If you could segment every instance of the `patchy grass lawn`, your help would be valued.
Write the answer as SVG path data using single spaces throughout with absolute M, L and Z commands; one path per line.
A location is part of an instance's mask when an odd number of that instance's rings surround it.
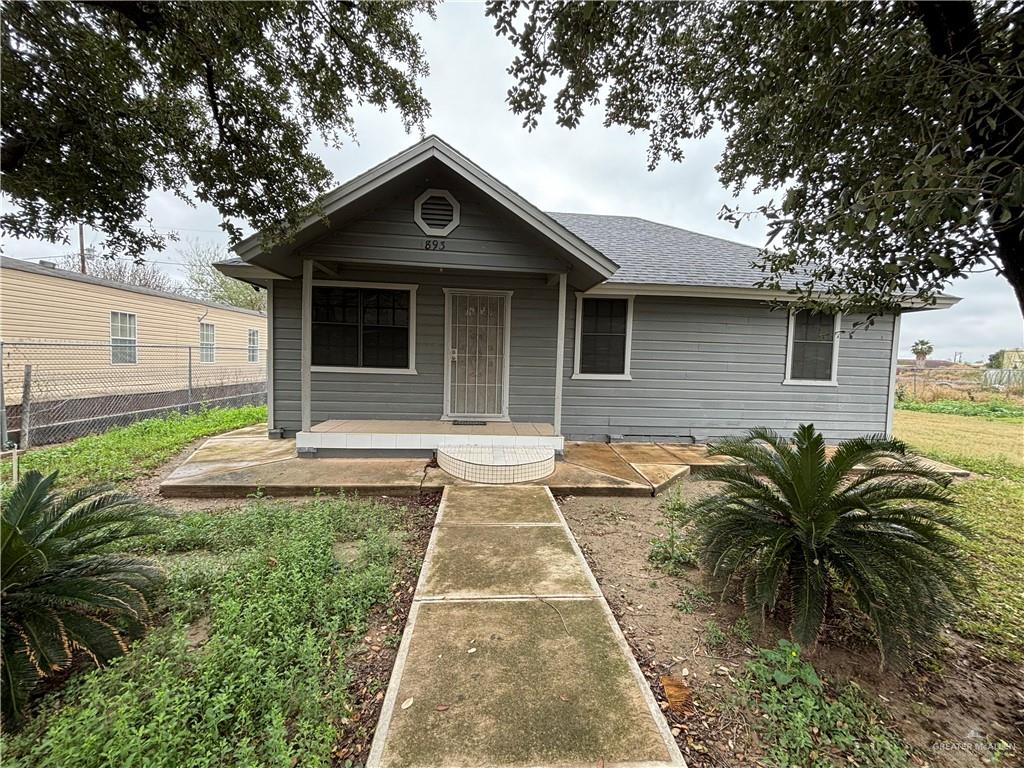
M 896 410 L 894 417 L 894 431 L 897 436 L 922 453 L 938 460 L 953 464 L 973 472 L 988 474 L 1024 483 L 1024 424 L 1012 419 L 998 420 L 959 415 Z
M 940 399 L 927 402 L 913 399 L 897 400 L 895 407 L 899 410 L 924 412 L 1005 420 L 1014 420 L 1018 423 L 1024 423 L 1024 403 L 1018 399 L 1002 398 L 994 398 L 987 400 Z
M 159 466 L 195 440 L 265 421 L 267 414 L 265 406 L 246 406 L 237 408 L 213 408 L 185 415 L 175 413 L 163 418 L 148 419 L 102 433 L 83 437 L 66 443 L 31 450 L 18 457 L 21 472 L 35 469 L 45 474 L 59 470 L 61 486 L 121 481 L 137 477 Z M 6 460 L 0 467 L 0 482 L 11 482 L 11 462 Z
M 896 435 L 926 455 L 985 475 L 955 486 L 964 514 L 976 528 L 978 537 L 963 543 L 975 558 L 980 578 L 979 591 L 974 604 L 959 621 L 958 629 L 966 635 L 980 639 L 994 656 L 1020 661 L 1024 658 L 1024 589 L 1022 585 L 1024 560 L 1024 424 L 1009 421 L 952 415 L 914 412 L 896 412 L 894 426 Z
M 374 613 L 395 614 L 398 576 L 418 568 L 420 554 L 402 545 L 409 528 L 422 534 L 424 520 L 412 521 L 404 508 L 363 500 L 325 497 L 302 503 L 256 499 L 224 512 L 190 513 L 172 521 L 143 548 L 165 566 L 168 578 L 161 608 L 161 625 L 108 668 L 77 673 L 63 688 L 43 697 L 37 712 L 22 731 L 4 742 L 5 765 L 40 767 L 134 765 L 160 767 L 244 765 L 251 766 L 327 765 L 346 754 L 350 742 L 356 755 L 364 752 L 375 718 L 355 715 L 357 670 L 371 650 L 362 640 Z M 396 639 L 404 617 L 393 615 L 385 624 Z

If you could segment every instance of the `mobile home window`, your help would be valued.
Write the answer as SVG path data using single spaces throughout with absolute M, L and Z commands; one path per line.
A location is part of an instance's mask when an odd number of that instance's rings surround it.
M 815 313 L 808 310 L 801 310 L 791 314 L 788 363 L 786 380 L 793 383 L 802 382 L 836 384 L 836 359 L 838 348 L 839 314 Z
M 406 289 L 393 289 L 324 285 L 314 285 L 312 289 L 311 362 L 313 366 L 395 369 L 410 369 L 411 309 L 411 291 Z
M 611 377 L 622 378 L 629 376 L 629 359 L 632 298 L 589 298 L 581 297 L 578 303 L 577 336 L 576 376 Z
M 248 332 L 248 336 L 247 359 L 249 363 L 259 363 L 259 329 L 250 329 Z
M 200 362 L 205 363 L 211 363 L 215 362 L 215 343 L 216 339 L 215 334 L 215 325 L 210 323 L 200 323 Z
M 135 364 L 137 360 L 137 332 L 136 315 L 132 313 L 118 312 L 110 312 L 110 330 L 111 364 Z

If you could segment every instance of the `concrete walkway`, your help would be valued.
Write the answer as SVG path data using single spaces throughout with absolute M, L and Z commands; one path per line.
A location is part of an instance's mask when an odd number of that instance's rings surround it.
M 533 486 L 462 486 L 445 489 L 373 742 L 367 768 L 420 768 L 496 766 L 686 766 L 647 684 L 548 488 Z

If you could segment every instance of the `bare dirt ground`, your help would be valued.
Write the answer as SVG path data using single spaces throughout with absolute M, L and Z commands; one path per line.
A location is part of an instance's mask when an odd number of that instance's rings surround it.
M 562 510 L 664 710 L 665 695 L 658 678 L 669 673 L 687 681 L 693 696 L 693 714 L 685 717 L 665 711 L 690 766 L 763 766 L 751 716 L 735 705 L 737 690 L 733 681 L 754 651 L 730 631 L 743 612 L 737 604 L 719 601 L 696 568 L 670 577 L 647 560 L 653 539 L 666 534 L 660 507 L 665 498 L 560 498 Z M 945 654 L 906 672 L 880 671 L 877 651 L 864 640 L 832 627 L 811 659 L 822 677 L 831 682 L 855 681 L 867 694 L 876 696 L 892 716 L 892 723 L 914 752 L 914 765 L 953 768 L 986 765 L 984 750 L 950 750 L 949 743 L 975 745 L 1003 740 L 1024 750 L 1024 724 L 1019 721 L 1024 703 L 1024 671 L 1018 666 L 985 660 L 978 645 L 954 635 Z M 768 646 L 786 634 L 777 625 L 752 638 L 755 645 Z M 709 484 L 687 479 L 678 488 L 687 498 L 707 492 Z M 716 638 L 712 621 L 727 638 Z

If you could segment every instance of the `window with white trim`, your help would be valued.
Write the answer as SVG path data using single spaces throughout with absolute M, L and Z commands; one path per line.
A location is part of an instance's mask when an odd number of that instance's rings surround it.
M 406 288 L 396 289 L 377 287 L 314 285 L 312 289 L 311 336 L 311 365 L 319 366 L 354 368 L 407 370 L 411 368 L 412 291 Z
M 628 378 L 632 325 L 632 297 L 591 297 L 579 296 L 577 302 L 575 369 L 574 374 L 575 378 Z
M 200 322 L 200 363 L 215 363 L 216 347 L 215 325 L 211 323 Z
M 809 310 L 800 310 L 790 313 L 786 381 L 786 383 L 836 384 L 840 315 L 828 313 L 816 313 Z
M 110 314 L 110 324 L 111 364 L 137 364 L 137 316 L 133 313 L 113 311 Z
M 250 363 L 259 363 L 259 329 L 248 329 L 247 361 Z

